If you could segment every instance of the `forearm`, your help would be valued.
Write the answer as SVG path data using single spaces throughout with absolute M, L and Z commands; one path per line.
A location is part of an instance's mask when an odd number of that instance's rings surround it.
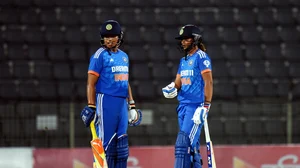
M 93 74 L 88 74 L 87 87 L 87 97 L 88 105 L 95 105 L 96 103 L 96 86 L 95 88 L 98 78 L 100 77 Z
M 132 93 L 132 92 L 130 84 L 128 84 L 128 102 L 135 100 L 134 99 Z
M 88 105 L 95 105 L 96 103 L 96 98 L 95 100 L 96 95 L 95 86 L 91 84 L 88 84 L 87 87 L 87 97 Z
M 94 118 L 94 116 L 96 109 L 96 103 L 95 98 L 96 96 L 95 85 L 99 75 L 96 75 L 92 73 L 88 73 L 87 85 L 86 89 L 88 105 L 82 110 L 81 114 L 81 118 L 83 121 L 86 127 L 89 127 L 90 125 L 90 124 Z
M 181 87 L 181 77 L 178 73 L 176 76 L 175 82 L 174 80 L 175 86 L 175 87 L 178 91 Z
M 205 81 L 204 91 L 205 95 L 205 103 L 211 103 L 213 94 L 213 81 L 211 80 L 207 81 Z

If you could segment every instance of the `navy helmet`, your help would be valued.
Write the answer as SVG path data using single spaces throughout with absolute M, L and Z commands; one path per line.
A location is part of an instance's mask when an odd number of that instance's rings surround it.
M 102 24 L 100 33 L 101 37 L 110 36 L 121 36 L 122 32 L 120 24 L 117 21 L 113 20 L 108 20 L 106 21 Z
M 179 31 L 179 36 L 174 39 L 181 40 L 189 38 L 193 38 L 195 43 L 201 43 L 202 41 L 201 31 L 197 26 L 190 24 L 183 26 Z
M 107 37 L 118 36 L 119 38 L 119 40 L 117 46 L 120 46 L 123 42 L 123 32 L 120 25 L 117 21 L 113 20 L 109 20 L 105 21 L 101 26 L 100 37 L 101 38 L 100 41 L 101 45 L 104 45 L 104 39 L 102 38 Z

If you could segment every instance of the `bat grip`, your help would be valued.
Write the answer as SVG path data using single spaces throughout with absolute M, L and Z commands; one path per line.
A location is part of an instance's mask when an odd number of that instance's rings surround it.
M 93 140 L 98 138 L 97 133 L 96 135 L 95 123 L 93 119 L 91 123 L 90 122 L 90 127 L 92 135 L 92 138 Z

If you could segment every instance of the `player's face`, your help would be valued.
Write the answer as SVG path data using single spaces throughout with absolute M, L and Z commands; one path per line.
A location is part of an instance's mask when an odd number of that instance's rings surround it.
M 188 39 L 183 39 L 181 42 L 182 47 L 185 49 L 186 49 L 192 44 L 193 40 L 192 38 L 186 38 Z
M 108 37 L 104 37 L 104 45 L 108 48 L 112 48 L 116 46 L 118 42 L 118 38 L 119 40 L 118 36 L 106 36 Z

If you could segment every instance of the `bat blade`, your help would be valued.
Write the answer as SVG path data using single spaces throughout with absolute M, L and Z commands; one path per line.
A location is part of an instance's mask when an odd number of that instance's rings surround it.
M 210 135 L 208 125 L 207 119 L 206 119 L 204 124 L 205 136 L 206 142 L 207 154 L 208 168 L 216 168 L 215 158 L 214 154 L 212 140 L 211 142 Z
M 102 141 L 100 140 L 102 139 L 96 138 L 98 139 L 94 139 L 91 141 L 91 145 L 95 161 L 96 167 L 97 168 L 107 168 L 107 166 L 105 154 Z
M 90 127 L 92 135 L 92 139 L 90 143 L 92 148 L 92 150 L 94 157 L 94 168 L 108 168 L 107 162 L 106 160 L 105 151 L 104 149 L 102 140 L 97 136 L 95 127 L 94 122 L 94 120 L 93 120 L 90 125 Z
M 212 141 L 208 141 L 210 142 L 206 142 L 207 152 L 207 158 L 208 164 L 208 168 L 216 168 L 216 166 L 214 154 Z

